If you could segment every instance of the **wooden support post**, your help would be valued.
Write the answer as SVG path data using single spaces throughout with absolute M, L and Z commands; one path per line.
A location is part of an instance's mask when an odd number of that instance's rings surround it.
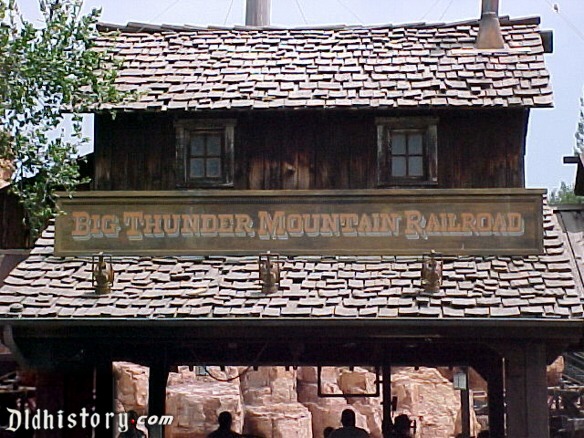
M 512 437 L 541 438 L 549 438 L 549 419 L 547 403 L 546 358 L 545 344 L 536 343 L 521 345 L 515 345 L 509 349 L 506 355 L 506 383 L 507 417 L 508 421 L 507 436 Z
M 94 429 L 92 421 L 96 419 L 92 417 L 93 411 L 93 368 L 85 368 L 63 371 L 38 372 L 36 393 L 37 407 L 37 412 L 40 429 L 35 432 L 35 437 L 42 438 L 92 438 Z M 75 415 L 76 427 L 70 428 L 69 421 L 70 415 Z
M 392 403 L 391 380 L 391 367 L 389 364 L 385 364 L 382 368 L 382 380 L 383 406 L 382 429 L 384 434 L 389 434 L 388 425 L 390 424 L 392 412 Z
M 149 402 L 148 415 L 155 415 L 159 417 L 165 414 L 166 391 L 168 376 L 168 366 L 165 359 L 158 360 L 150 364 L 149 387 Z M 149 426 L 149 438 L 164 438 L 164 426 Z
M 503 358 L 499 353 L 495 352 L 496 348 L 489 353 L 485 351 L 486 355 L 474 359 L 471 363 L 472 367 L 487 381 L 488 403 L 489 429 L 491 436 L 501 437 L 505 437 L 505 409 L 504 386 L 504 373 Z
M 502 359 L 497 357 L 490 361 L 490 365 L 488 368 L 488 373 L 484 376 L 487 380 L 488 401 L 489 417 L 489 429 L 491 436 L 505 436 L 505 407 L 504 390 L 503 367 L 503 363 Z
M 95 371 L 95 410 L 104 418 L 109 414 L 114 413 L 114 384 L 112 364 L 111 360 L 102 360 L 97 365 Z M 95 431 L 95 438 L 110 438 L 119 434 L 118 429 L 114 430 L 113 420 L 108 427 L 104 421 Z
M 64 403 L 65 393 L 64 389 L 65 383 L 65 378 L 64 373 L 40 371 L 37 373 L 36 394 L 37 412 L 56 412 L 64 409 L 65 401 Z M 56 430 L 39 430 L 35 432 L 35 436 L 41 438 L 53 438 L 62 437 L 62 431 Z
M 461 404 L 461 430 L 463 438 L 470 438 L 471 434 L 470 433 L 470 393 L 469 389 L 468 368 L 466 367 L 462 367 L 461 371 L 464 372 L 465 378 L 465 388 L 460 390 Z

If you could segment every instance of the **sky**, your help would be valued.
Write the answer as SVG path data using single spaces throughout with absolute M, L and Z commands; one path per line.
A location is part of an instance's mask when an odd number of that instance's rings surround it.
M 546 63 L 551 75 L 555 101 L 554 109 L 532 109 L 529 125 L 526 152 L 526 187 L 555 189 L 562 181 L 573 185 L 576 165 L 563 165 L 562 157 L 574 154 L 575 138 L 584 83 L 584 0 L 500 0 L 500 15 L 508 15 L 513 18 L 541 16 L 541 29 L 554 31 L 554 53 L 546 55 Z M 481 0 L 272 0 L 272 24 L 285 27 L 334 24 L 399 24 L 419 22 L 453 22 L 469 19 L 475 19 L 480 16 Z M 245 20 L 245 0 L 84 0 L 84 11 L 101 7 L 101 21 L 118 24 L 137 22 L 157 24 L 224 25 L 243 25 Z M 17 0 L 21 12 L 28 21 L 39 21 L 38 0 Z

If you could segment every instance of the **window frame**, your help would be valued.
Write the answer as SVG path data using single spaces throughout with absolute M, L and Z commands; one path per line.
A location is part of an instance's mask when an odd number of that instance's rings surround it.
M 234 163 L 234 138 L 236 122 L 234 119 L 199 119 L 195 120 L 180 120 L 175 123 L 177 140 L 176 145 L 176 161 L 177 177 L 178 181 L 177 186 L 180 188 L 228 188 L 233 187 Z M 216 178 L 212 177 L 208 177 L 194 178 L 190 177 L 189 170 L 191 156 L 190 149 L 190 144 L 192 136 L 198 134 L 212 134 L 217 133 L 222 136 L 221 167 L 221 177 Z
M 377 117 L 375 121 L 377 129 L 377 183 L 378 187 L 399 186 L 438 186 L 437 167 L 437 132 L 438 118 L 434 117 Z M 402 176 L 396 177 L 392 176 L 391 163 L 391 131 L 402 131 L 407 135 L 409 131 L 422 133 L 423 142 L 423 175 L 419 177 L 415 176 Z M 406 146 L 405 154 L 399 154 L 407 159 L 410 155 Z

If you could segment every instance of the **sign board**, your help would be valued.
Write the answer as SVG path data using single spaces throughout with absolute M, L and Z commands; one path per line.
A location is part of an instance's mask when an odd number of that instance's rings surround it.
M 61 256 L 94 254 L 101 251 L 114 255 L 250 255 L 268 252 L 296 255 L 420 255 L 434 250 L 445 255 L 524 255 L 541 253 L 543 248 L 542 204 L 543 190 L 514 189 L 510 190 L 420 190 L 305 191 L 208 191 L 132 192 L 83 192 L 70 197 L 61 194 L 58 205 L 62 212 L 56 220 L 55 254 Z

